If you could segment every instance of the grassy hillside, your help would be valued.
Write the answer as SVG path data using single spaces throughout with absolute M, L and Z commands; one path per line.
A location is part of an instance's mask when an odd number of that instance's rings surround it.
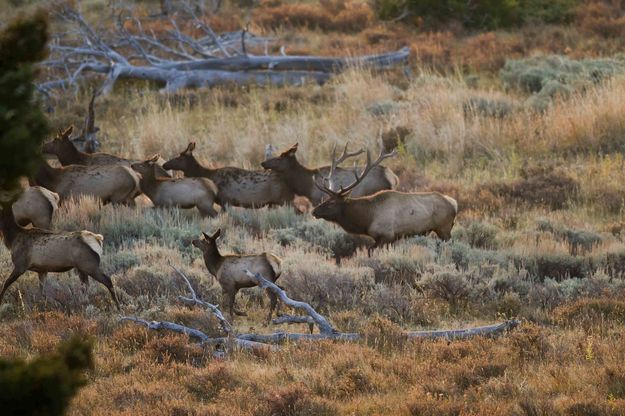
M 625 413 L 625 322 L 625 254 L 622 174 L 625 162 L 625 82 L 621 57 L 615 55 L 623 40 L 581 24 L 578 10 L 572 24 L 527 25 L 488 32 L 455 28 L 453 22 L 441 23 L 438 31 L 414 24 L 381 22 L 367 3 L 353 1 L 346 12 L 336 2 L 266 3 L 246 10 L 229 1 L 213 24 L 225 30 L 250 16 L 256 30 L 280 38 L 295 52 L 338 55 L 388 49 L 407 44 L 413 49 L 410 78 L 401 73 L 374 74 L 354 68 L 323 86 L 301 88 L 221 88 L 162 95 L 151 85 L 125 84 L 95 104 L 102 150 L 138 159 L 158 152 L 165 160 L 180 153 L 190 140 L 198 143 L 194 153 L 207 165 L 258 168 L 266 143 L 282 149 L 299 142 L 298 158 L 311 166 L 328 163 L 332 146 L 350 143 L 351 148 L 399 145 L 399 156 L 385 163 L 397 173 L 404 191 L 438 190 L 458 199 L 460 211 L 451 242 L 441 243 L 432 236 L 406 239 L 369 257 L 357 240 L 333 225 L 287 208 L 252 210 L 234 208 L 214 219 L 202 219 L 196 212 L 155 209 L 144 199 L 135 207 L 102 206 L 88 197 L 62 206 L 53 227 L 68 230 L 88 229 L 105 235 L 104 269 L 112 276 L 125 315 L 182 323 L 218 336 L 218 324 L 205 313 L 182 306 L 176 299 L 187 290 L 168 262 L 183 269 L 206 302 L 221 303 L 221 288 L 207 272 L 199 251 L 188 243 L 203 231 L 224 230 L 220 248 L 225 253 L 273 252 L 284 260 L 280 283 L 294 299 L 306 300 L 342 330 L 363 332 L 367 339 L 358 343 L 321 342 L 286 345 L 279 353 L 239 352 L 220 360 L 182 335 L 152 332 L 120 321 L 104 289 L 93 283 L 85 295 L 75 274 L 52 275 L 41 295 L 36 274 L 29 273 L 12 286 L 0 308 L 0 356 L 25 358 L 54 349 L 58 342 L 78 332 L 94 338 L 95 371 L 71 404 L 70 414 L 282 415 L 363 414 L 450 415 L 616 415 Z M 524 320 L 521 327 L 503 338 L 460 341 L 405 341 L 401 329 L 448 328 L 483 324 L 514 317 Z M 234 322 L 244 332 L 307 331 L 307 325 L 262 327 L 268 301 L 260 290 L 250 289 L 239 294 L 238 305 L 249 313 Z M 67 92 L 53 102 L 52 127 L 82 123 L 88 94 Z M 104 2 L 83 2 L 83 11 L 92 19 L 105 8 Z M 0 247 L 0 273 L 5 279 L 12 265 L 5 246 Z M 332 13 L 334 23 L 324 27 L 310 19 L 320 13 Z M 159 9 L 155 1 L 136 6 L 145 13 Z M 4 19 L 14 13 L 2 7 Z M 345 256 L 339 268 L 334 257 Z

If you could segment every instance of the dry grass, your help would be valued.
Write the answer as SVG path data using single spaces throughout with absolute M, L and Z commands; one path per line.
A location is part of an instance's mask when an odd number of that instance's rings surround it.
M 178 322 L 218 335 L 218 324 L 204 313 L 181 306 L 176 299 L 186 287 L 167 265 L 168 260 L 182 268 L 204 300 L 221 304 L 221 288 L 207 273 L 199 251 L 188 243 L 202 231 L 225 230 L 220 246 L 224 253 L 273 252 L 284 259 L 281 283 L 293 298 L 305 300 L 328 316 L 338 329 L 363 333 L 366 340 L 354 344 L 326 342 L 289 345 L 276 354 L 236 353 L 222 360 L 212 359 L 212 352 L 179 335 L 153 332 L 117 320 L 105 289 L 92 284 L 85 295 L 73 273 L 50 276 L 42 295 L 35 275 L 29 272 L 12 287 L 0 309 L 0 356 L 30 357 L 50 350 L 76 332 L 95 338 L 96 371 L 72 404 L 70 414 L 283 415 L 383 414 L 414 415 L 616 415 L 625 413 L 624 345 L 625 255 L 622 176 L 625 129 L 625 81 L 616 77 L 548 102 L 541 112 L 528 105 L 525 92 L 505 91 L 493 77 L 505 58 L 570 49 L 570 56 L 593 56 L 618 49 L 619 39 L 580 34 L 580 30 L 599 33 L 593 12 L 581 27 L 530 27 L 511 33 L 499 32 L 465 35 L 456 32 L 416 33 L 408 27 L 374 22 L 366 2 L 267 2 L 253 11 L 264 31 L 288 39 L 293 48 L 336 55 L 367 49 L 383 49 L 409 43 L 415 52 L 413 76 L 372 74 L 357 68 L 339 76 L 323 87 L 194 91 L 164 97 L 146 86 L 129 86 L 98 101 L 96 111 L 104 150 L 139 159 L 158 152 L 166 159 L 177 154 L 192 140 L 197 142 L 196 155 L 208 166 L 234 165 L 258 169 L 267 142 L 282 149 L 299 141 L 298 157 L 308 166 L 327 164 L 333 145 L 367 146 L 374 151 L 399 145 L 399 157 L 387 162 L 400 177 L 402 191 L 442 191 L 459 200 L 460 211 L 451 242 L 439 243 L 432 237 L 414 237 L 367 256 L 360 240 L 346 236 L 339 228 L 288 208 L 253 210 L 235 209 L 214 219 L 202 219 L 194 212 L 154 209 L 143 198 L 136 207 L 103 206 L 88 197 L 62 205 L 53 226 L 66 230 L 89 229 L 105 235 L 104 268 L 112 277 L 126 315 Z M 519 330 L 497 340 L 479 339 L 458 342 L 407 340 L 399 334 L 404 329 L 475 325 L 516 316 L 526 321 Z M 261 326 L 268 302 L 261 290 L 249 289 L 237 296 L 238 307 L 249 313 L 234 322 L 244 332 L 307 331 L 307 325 L 277 328 Z M 64 97 L 57 102 L 52 119 L 55 128 L 73 122 L 80 126 L 85 97 Z M 8 251 L 1 247 L 0 264 L 3 278 L 12 266 Z M 221 24 L 230 28 L 236 7 L 230 4 Z M 339 268 L 334 258 L 344 256 Z

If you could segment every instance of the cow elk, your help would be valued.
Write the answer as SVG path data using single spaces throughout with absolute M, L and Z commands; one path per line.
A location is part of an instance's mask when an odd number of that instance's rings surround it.
M 217 246 L 217 241 L 222 231 L 218 229 L 212 236 L 203 232 L 203 238 L 193 240 L 192 244 L 203 252 L 204 261 L 208 270 L 217 280 L 222 288 L 224 302 L 228 309 L 231 319 L 235 314 L 244 316 L 246 314 L 235 309 L 235 296 L 240 289 L 257 286 L 257 281 L 247 276 L 244 270 L 248 269 L 254 273 L 259 273 L 272 282 L 276 282 L 281 273 L 281 259 L 270 253 L 247 255 L 222 255 Z M 270 301 L 270 309 L 267 320 L 269 324 L 274 311 L 277 313 L 277 297 L 273 292 L 267 291 Z
M 25 229 L 18 226 L 10 209 L 5 208 L 0 211 L 0 227 L 6 247 L 10 250 L 13 264 L 13 270 L 4 284 L 0 293 L 0 304 L 7 289 L 21 276 L 28 271 L 38 272 L 41 290 L 48 272 L 56 273 L 65 272 L 75 268 L 82 283 L 87 286 L 89 276 L 105 286 L 108 290 L 118 310 L 120 309 L 118 301 L 110 277 L 103 272 L 100 265 L 102 255 L 103 237 L 88 231 L 66 232 L 56 232 L 35 228 Z
M 31 180 L 31 184 L 42 186 L 58 194 L 62 200 L 83 195 L 90 195 L 99 199 L 104 203 L 132 203 L 134 198 L 139 192 L 139 175 L 127 166 L 117 165 L 88 166 L 74 165 L 57 168 L 52 167 L 48 163 L 43 162 Z
M 11 208 L 16 222 L 20 226 L 24 227 L 30 224 L 37 228 L 46 229 L 50 229 L 53 216 L 58 207 L 59 201 L 59 196 L 58 194 L 40 186 L 33 186 L 26 189 L 13 204 Z
M 195 142 L 191 142 L 182 153 L 164 164 L 163 168 L 169 170 L 181 170 L 186 177 L 206 177 L 215 183 L 218 189 L 218 199 L 221 206 L 227 205 L 251 208 L 256 208 L 266 206 L 282 205 L 293 201 L 294 196 L 285 183 L 281 180 L 279 176 L 270 172 L 258 171 L 252 171 L 234 167 L 225 167 L 213 169 L 206 168 L 199 163 L 192 153 L 195 148 Z
M 157 167 L 158 154 L 152 158 L 140 163 L 135 163 L 131 165 L 134 170 L 141 174 L 140 187 L 142 191 L 153 203 L 157 207 L 169 207 L 190 208 L 197 207 L 202 216 L 215 216 L 217 213 L 213 206 L 215 202 L 217 193 L 217 188 L 213 182 L 206 178 L 175 178 L 161 177 L 157 175 Z
M 134 161 L 107 153 L 100 152 L 96 153 L 86 153 L 78 150 L 74 143 L 70 138 L 73 129 L 73 125 L 64 130 L 60 130 L 54 139 L 44 144 L 43 149 L 43 153 L 51 154 L 56 156 L 62 166 L 77 165 L 91 166 L 112 165 L 121 165 L 129 167 L 137 161 Z M 160 165 L 164 162 L 161 158 L 157 166 L 157 172 L 160 176 L 171 177 L 171 175 Z
M 358 155 L 364 151 L 359 151 L 351 153 L 347 152 L 347 144 L 340 159 L 334 159 L 332 166 L 326 166 L 312 169 L 304 166 L 298 161 L 295 155 L 299 144 L 295 144 L 289 149 L 278 156 L 267 160 L 261 163 L 263 168 L 271 170 L 279 174 L 293 192 L 298 195 L 307 197 L 314 205 L 318 205 L 325 197 L 325 193 L 319 190 L 316 180 L 320 177 L 331 177 L 335 186 L 346 186 L 352 182 L 359 168 L 342 169 L 337 165 L 348 158 Z M 369 176 L 360 181 L 352 192 L 354 197 L 370 195 L 382 190 L 395 189 L 399 182 L 398 178 L 389 168 L 381 166 L 375 166 L 371 171 Z
M 314 217 L 323 219 L 336 223 L 349 233 L 366 235 L 374 239 L 376 243 L 367 250 L 370 256 L 373 249 L 383 244 L 389 244 L 403 237 L 418 235 L 426 235 L 433 230 L 444 241 L 451 239 L 451 232 L 458 209 L 456 200 L 448 196 L 435 192 L 424 192 L 408 193 L 391 190 L 380 191 L 370 196 L 353 197 L 349 195 L 382 160 L 395 155 L 395 151 L 385 154 L 381 152 L 379 157 L 373 163 L 367 150 L 367 165 L 351 184 L 338 190 L 325 184 L 318 187 L 330 197 L 315 208 L 312 213 Z M 331 179 L 325 182 L 332 183 Z

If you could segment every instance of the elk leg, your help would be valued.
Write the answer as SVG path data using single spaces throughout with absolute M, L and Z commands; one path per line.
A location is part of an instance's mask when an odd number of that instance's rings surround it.
M 270 308 L 266 323 L 266 325 L 270 325 L 269 324 L 273 315 L 274 310 L 276 310 L 276 315 L 278 312 L 278 300 L 276 294 L 270 291 L 267 291 L 267 294 L 270 300 Z
M 26 269 L 22 270 L 17 268 L 14 268 L 12 272 L 5 282 L 2 289 L 0 293 L 0 303 L 1 303 L 4 295 L 9 286 L 15 282 L 19 277 L 25 273 Z
M 88 278 L 88 274 L 85 273 L 81 271 L 79 271 L 77 272 L 83 286 L 83 294 L 87 294 L 89 282 Z
M 209 205 L 198 205 L 197 207 L 202 217 L 215 217 L 218 215 L 217 211 L 213 208 L 212 203 Z
M 373 245 L 369 246 L 367 250 L 368 256 L 370 258 L 375 248 L 379 247 L 380 243 L 380 241 L 376 240 L 375 239 L 375 243 Z
M 105 286 L 108 289 L 113 300 L 116 305 L 117 310 L 120 311 L 121 309 L 111 281 L 110 277 L 105 274 L 98 268 L 92 273 L 88 273 L 88 275 Z
M 41 297 L 47 298 L 46 294 L 45 293 L 44 286 L 47 275 L 47 273 L 45 272 L 39 272 L 38 275 L 39 280 L 39 284 L 40 294 L 43 296 Z

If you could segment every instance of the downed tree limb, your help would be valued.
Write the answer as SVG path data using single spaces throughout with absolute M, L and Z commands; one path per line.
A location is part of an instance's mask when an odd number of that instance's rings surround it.
M 218 347 L 225 346 L 232 343 L 241 349 L 250 351 L 262 349 L 273 351 L 279 350 L 279 347 L 275 345 L 270 345 L 253 340 L 235 338 L 231 339 L 226 337 L 212 338 L 199 330 L 171 322 L 163 321 L 149 321 L 135 317 L 125 316 L 120 318 L 120 321 L 128 321 L 143 325 L 152 330 L 167 330 L 183 334 L 196 339 L 202 344 Z
M 520 321 L 512 319 L 496 324 L 469 328 L 450 330 L 413 331 L 409 332 L 405 332 L 406 337 L 411 338 L 426 338 L 430 339 L 441 338 L 445 338 L 450 340 L 455 339 L 464 339 L 479 336 L 486 336 L 491 337 L 503 334 L 504 333 L 517 327 L 520 323 Z
M 246 269 L 244 271 L 248 277 L 254 279 L 258 282 L 258 286 L 264 289 L 268 289 L 278 296 L 279 299 L 285 304 L 295 309 L 302 309 L 310 316 L 319 329 L 321 334 L 330 335 L 339 333 L 326 319 L 307 303 L 290 299 L 287 295 L 285 291 L 272 282 L 263 277 L 260 273 L 252 273 L 250 270 Z
M 193 26 L 202 30 L 206 36 L 199 38 L 183 33 L 173 18 L 165 22 L 174 27 L 164 34 L 146 33 L 139 19 L 131 15 L 123 19 L 120 12 L 115 31 L 101 35 L 75 10 L 65 5 L 56 14 L 67 22 L 75 24 L 77 30 L 54 34 L 55 41 L 50 44 L 50 57 L 40 65 L 50 76 L 36 87 L 46 95 L 56 88 L 77 87 L 78 83 L 90 73 L 104 75 L 105 79 L 101 89 L 104 94 L 110 93 L 118 80 L 126 79 L 150 81 L 164 85 L 162 92 L 170 93 L 185 88 L 211 87 L 224 84 L 272 86 L 294 85 L 299 86 L 311 82 L 323 85 L 332 75 L 353 67 L 364 67 L 376 70 L 383 70 L 407 64 L 410 49 L 406 48 L 386 53 L 356 57 L 289 56 L 273 56 L 248 54 L 249 47 L 264 42 L 266 47 L 268 40 L 250 34 L 247 30 L 220 35 L 215 34 L 210 27 L 191 11 Z M 235 48 L 239 38 L 241 45 L 240 50 Z
M 226 319 L 221 311 L 218 306 L 204 301 L 198 298 L 196 293 L 186 275 L 179 269 L 173 265 L 169 261 L 168 263 L 176 273 L 184 279 L 191 294 L 191 297 L 179 296 L 178 298 L 184 302 L 188 304 L 198 305 L 203 306 L 210 310 L 212 313 L 218 320 L 223 331 L 229 336 L 232 332 L 232 326 Z

